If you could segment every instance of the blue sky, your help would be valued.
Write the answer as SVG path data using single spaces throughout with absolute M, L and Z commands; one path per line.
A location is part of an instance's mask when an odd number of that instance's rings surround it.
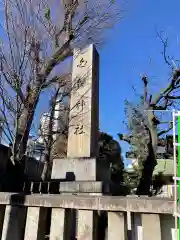
M 180 17 L 179 13 L 180 5 L 180 1 L 176 0 L 145 0 L 132 0 L 126 6 L 126 12 L 122 14 L 124 18 L 116 28 L 112 30 L 111 36 L 106 45 L 100 52 L 100 129 L 110 134 L 117 138 L 117 132 L 125 132 L 125 127 L 122 122 L 124 118 L 124 100 L 127 98 L 135 102 L 137 98 L 132 90 L 132 86 L 136 86 L 138 92 L 140 93 L 142 88 L 141 82 L 139 77 L 141 73 L 145 73 L 149 75 L 151 86 L 151 90 L 154 94 L 159 89 L 167 85 L 167 80 L 170 75 L 170 71 L 164 63 L 162 56 L 162 46 L 160 41 L 157 37 L 156 31 L 164 31 L 169 38 L 169 54 L 175 56 L 180 60 Z M 121 142 L 121 146 L 125 152 L 127 148 L 127 145 Z

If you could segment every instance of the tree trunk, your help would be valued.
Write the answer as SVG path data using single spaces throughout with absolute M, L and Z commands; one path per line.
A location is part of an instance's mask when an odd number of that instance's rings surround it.
M 31 127 L 34 115 L 34 111 L 33 110 L 30 114 L 27 110 L 26 112 L 24 111 L 21 116 L 19 120 L 20 121 L 25 121 L 23 128 L 19 128 L 18 129 L 15 139 L 14 143 L 13 152 L 13 161 L 15 165 L 17 163 L 15 162 L 20 162 L 25 154 L 26 152 L 27 142 L 28 140 Z M 22 130 L 23 129 L 23 132 Z
M 148 128 L 149 135 L 148 154 L 148 155 L 143 164 L 143 169 L 141 178 L 139 184 L 137 188 L 136 194 L 139 195 L 150 195 L 150 188 L 152 184 L 152 180 L 153 174 L 154 169 L 157 163 L 156 159 L 157 145 L 158 140 L 157 131 L 157 125 L 155 122 L 155 116 L 152 110 L 148 112 L 149 130 Z
M 33 120 L 36 107 L 39 99 L 40 91 L 40 82 L 32 87 L 26 99 L 26 103 L 24 103 L 24 109 L 23 109 L 19 118 L 17 121 L 16 129 L 16 134 L 13 145 L 10 159 L 12 163 L 11 169 L 13 173 L 14 179 L 14 181 L 12 181 L 12 185 L 16 185 L 20 186 L 23 184 L 24 178 L 24 170 L 26 158 L 25 154 L 26 154 L 27 143 L 29 136 L 30 131 Z M 21 190 L 19 186 L 19 191 L 23 190 L 22 189 Z
M 17 129 L 15 139 L 13 146 L 12 156 L 11 159 L 14 164 L 21 161 L 25 155 L 26 151 L 27 143 L 29 136 L 30 131 L 33 120 L 36 107 L 39 99 L 40 93 L 40 87 L 41 85 L 39 81 L 38 84 L 37 84 L 31 88 L 30 92 L 29 92 L 24 104 L 24 108 L 17 122 L 17 126 L 16 127 Z
M 43 181 L 47 180 L 48 176 L 48 174 L 50 171 L 50 153 L 49 152 L 45 154 L 45 159 L 43 169 L 41 176 L 42 181 Z
M 154 169 L 156 165 L 156 158 L 153 151 L 152 145 L 153 144 L 149 143 L 148 150 L 148 155 L 145 161 L 144 160 L 142 175 L 139 184 L 137 188 L 136 194 L 139 195 L 150 195 L 150 189 L 152 182 L 152 178 Z

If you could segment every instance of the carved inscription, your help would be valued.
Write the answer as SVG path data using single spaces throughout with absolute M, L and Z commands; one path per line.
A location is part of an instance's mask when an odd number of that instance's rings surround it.
M 82 59 L 81 57 L 80 62 L 77 66 L 79 68 L 83 68 L 87 65 L 87 61 L 86 60 L 85 61 L 83 57 Z
M 76 109 L 82 111 L 84 110 L 85 105 L 85 101 L 82 99 L 81 99 L 77 102 L 76 107 Z
M 74 133 L 76 135 L 84 134 L 85 133 L 84 130 L 84 126 L 81 124 L 82 125 L 78 124 L 77 124 L 75 128 Z
M 80 49 L 75 49 L 73 61 L 72 82 L 72 88 L 70 102 L 70 109 L 71 109 L 69 121 L 68 140 L 68 146 L 67 157 L 89 157 L 96 154 L 96 150 L 97 146 L 95 146 L 96 138 L 96 131 L 98 123 L 98 110 L 95 105 L 98 104 L 98 98 L 96 93 L 98 90 L 98 86 L 96 90 L 96 83 L 98 80 L 98 76 L 93 75 L 98 67 L 98 61 L 96 62 L 96 58 L 98 59 L 98 55 L 92 44 L 86 48 L 82 50 Z

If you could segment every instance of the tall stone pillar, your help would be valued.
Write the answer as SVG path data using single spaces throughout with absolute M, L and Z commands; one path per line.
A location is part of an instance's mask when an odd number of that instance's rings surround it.
M 98 146 L 99 124 L 99 56 L 94 45 L 91 45 L 81 51 L 79 50 L 74 52 L 73 62 L 71 96 L 69 122 L 68 140 L 67 155 L 67 159 L 55 159 L 53 162 L 52 175 L 52 179 L 63 178 L 79 181 L 97 181 L 109 179 L 108 168 L 105 163 L 101 164 L 97 159 L 98 155 Z
M 94 159 L 97 155 L 97 148 L 99 120 L 99 108 L 98 110 L 99 102 L 99 57 L 97 52 L 94 46 L 90 45 L 89 47 L 80 52 L 75 52 L 74 55 L 73 69 L 72 80 L 72 89 L 70 107 L 70 120 L 69 124 L 68 147 L 68 153 L 67 151 L 68 158 L 88 158 L 93 157 Z

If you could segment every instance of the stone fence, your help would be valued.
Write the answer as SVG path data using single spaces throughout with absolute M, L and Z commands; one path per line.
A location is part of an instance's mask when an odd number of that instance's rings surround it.
M 173 211 L 174 202 L 172 200 L 163 198 L 163 199 L 143 197 L 122 197 L 79 195 L 67 195 L 60 194 L 56 195 L 42 194 L 27 195 L 7 193 L 0 193 L 0 234 L 2 240 L 39 240 L 43 239 L 56 240 L 68 240 L 72 239 L 85 240 L 102 240 L 100 239 L 117 240 L 175 240 L 175 233 Z

